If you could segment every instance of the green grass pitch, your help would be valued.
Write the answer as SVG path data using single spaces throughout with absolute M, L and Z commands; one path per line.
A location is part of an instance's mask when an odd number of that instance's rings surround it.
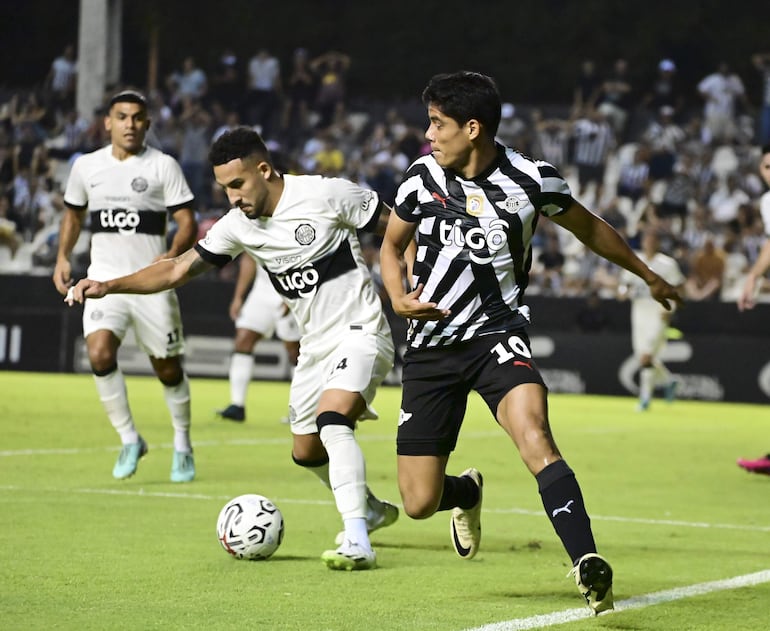
M 584 629 L 714 630 L 764 628 L 770 608 L 770 476 L 750 475 L 735 466 L 736 458 L 770 452 L 770 406 L 678 401 L 670 405 L 656 400 L 648 413 L 637 414 L 633 398 L 551 395 L 551 422 L 559 447 L 579 478 L 600 551 L 614 565 L 617 611 L 590 618 L 568 574 L 569 561 L 542 510 L 536 486 L 510 443 L 478 398 L 472 398 L 457 450 L 449 461 L 450 474 L 475 465 L 485 476 L 482 547 L 475 560 L 461 561 L 450 548 L 447 513 L 417 522 L 402 515 L 396 524 L 372 535 L 380 566 L 372 572 L 330 572 L 318 559 L 342 527 L 330 493 L 311 475 L 291 463 L 289 428 L 277 422 L 286 409 L 288 383 L 252 383 L 245 424 L 217 420 L 213 410 L 228 403 L 227 381 L 192 378 L 193 436 L 198 476 L 194 483 L 180 485 L 169 482 L 172 432 L 159 382 L 150 377 L 128 377 L 129 396 L 137 425 L 151 448 L 134 478 L 116 482 L 110 473 L 120 445 L 101 408 L 90 376 L 2 372 L 0 380 L 0 629 L 165 629 L 436 630 L 545 628 Z M 228 498 L 245 493 L 260 493 L 276 501 L 287 521 L 284 542 L 273 558 L 264 562 L 235 561 L 221 549 L 214 533 L 217 514 Z M 375 402 L 381 420 L 362 423 L 357 434 L 367 458 L 369 484 L 378 495 L 400 504 L 396 481 L 395 435 L 400 389 L 382 388 Z M 756 575 L 756 584 L 745 584 L 744 577 Z

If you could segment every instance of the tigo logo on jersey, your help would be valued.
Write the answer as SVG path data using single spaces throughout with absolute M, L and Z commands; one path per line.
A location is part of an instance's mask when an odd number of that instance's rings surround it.
M 466 211 L 469 215 L 477 217 L 483 215 L 484 205 L 484 196 L 477 194 L 472 194 L 467 197 L 466 207 Z
M 438 224 L 439 238 L 442 243 L 448 246 L 452 245 L 469 248 L 469 257 L 474 263 L 485 264 L 491 262 L 495 254 L 507 244 L 507 235 L 506 231 L 509 227 L 506 221 L 500 219 L 490 220 L 488 230 L 481 226 L 473 227 L 463 232 L 461 219 L 457 219 L 453 222 L 442 221 Z M 488 255 L 484 254 L 484 250 L 489 251 Z
M 124 209 L 108 209 L 99 211 L 98 216 L 101 227 L 105 229 L 117 228 L 118 232 L 126 234 L 134 233 L 140 222 L 140 216 L 136 211 Z
M 319 272 L 311 266 L 299 269 L 291 270 L 282 274 L 274 274 L 273 276 L 280 286 L 283 294 L 290 297 L 297 296 L 307 296 L 315 290 L 320 278 Z

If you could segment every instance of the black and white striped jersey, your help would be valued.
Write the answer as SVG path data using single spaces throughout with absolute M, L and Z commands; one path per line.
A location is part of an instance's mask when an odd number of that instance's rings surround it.
M 416 233 L 417 251 L 412 280 L 413 286 L 425 285 L 420 301 L 437 303 L 439 308 L 451 310 L 451 314 L 443 321 L 411 321 L 408 334 L 408 348 L 421 348 L 446 345 L 469 340 L 480 335 L 516 329 L 529 323 L 528 309 L 522 302 L 532 261 L 531 241 L 540 215 L 553 216 L 564 212 L 573 200 L 568 184 L 552 164 L 530 158 L 512 149 L 499 145 L 497 158 L 487 170 L 468 181 L 451 170 L 442 168 L 431 155 L 421 157 L 410 166 L 397 192 L 395 211 L 403 221 L 419 223 Z

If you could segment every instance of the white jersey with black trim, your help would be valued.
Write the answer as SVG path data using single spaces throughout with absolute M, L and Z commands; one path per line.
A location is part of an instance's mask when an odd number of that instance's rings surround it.
M 473 179 L 467 180 L 451 170 L 442 168 L 431 155 L 421 157 L 410 166 L 397 192 L 395 213 L 406 222 L 420 222 L 416 232 L 417 254 L 413 272 L 412 286 L 425 285 L 420 301 L 438 303 L 439 308 L 451 310 L 451 315 L 440 321 L 411 321 L 408 336 L 408 348 L 419 348 L 447 345 L 468 340 L 480 335 L 511 330 L 526 325 L 529 320 L 529 309 L 522 303 L 532 261 L 531 241 L 540 215 L 553 216 L 563 212 L 574 202 L 567 182 L 550 163 L 530 158 L 510 148 L 498 145 L 497 158 L 490 167 Z
M 301 341 L 303 349 L 335 346 L 353 330 L 369 332 L 389 332 L 389 327 L 362 253 L 356 231 L 372 222 L 379 205 L 378 195 L 343 179 L 306 175 L 285 175 L 283 191 L 272 216 L 249 220 L 239 208 L 234 208 L 214 224 L 195 248 L 204 260 L 221 267 L 242 252 L 252 256 L 268 274 L 273 285 L 294 314 L 302 336 Z
M 138 154 L 121 161 L 112 155 L 112 145 L 78 157 L 74 161 L 63 198 L 68 206 L 79 209 L 87 208 L 90 221 L 88 226 L 92 233 L 91 244 L 91 263 L 88 269 L 88 276 L 96 280 L 105 280 L 131 273 L 151 263 L 153 259 L 167 250 L 166 237 L 168 218 L 168 210 L 192 205 L 193 195 L 176 160 L 172 157 L 148 145 Z

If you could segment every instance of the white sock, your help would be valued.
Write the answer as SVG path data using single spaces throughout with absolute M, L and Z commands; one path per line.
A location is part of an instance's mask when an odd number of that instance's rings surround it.
M 367 491 L 365 475 L 365 461 L 361 450 L 354 437 L 353 430 L 349 427 L 342 425 L 326 425 L 320 431 L 321 440 L 329 456 L 329 477 L 337 508 L 346 524 L 346 537 L 348 520 L 359 518 L 365 521 L 367 513 Z M 368 536 L 364 525 L 363 539 L 360 532 L 353 533 L 357 539 L 350 539 L 355 543 L 368 546 Z
M 245 407 L 247 392 L 252 376 L 254 363 L 254 357 L 249 353 L 234 352 L 231 357 L 229 371 L 230 394 L 231 403 L 238 406 Z
M 652 396 L 654 377 L 654 368 L 650 367 L 645 367 L 640 370 L 640 375 L 639 379 L 640 383 L 640 387 L 639 396 L 641 401 L 650 401 Z
M 127 392 L 123 374 L 119 367 L 115 371 L 103 376 L 93 375 L 99 397 L 110 422 L 120 436 L 123 445 L 137 443 L 140 438 L 134 424 L 127 397 Z
M 366 520 L 361 518 L 344 519 L 345 535 L 345 540 L 356 543 L 367 551 L 371 551 L 371 545 L 368 534 Z
M 190 453 L 192 449 L 190 438 L 191 414 L 189 382 L 185 374 L 182 381 L 177 386 L 168 386 L 164 384 L 164 395 L 171 417 L 174 430 L 174 447 L 175 451 L 186 453 Z

